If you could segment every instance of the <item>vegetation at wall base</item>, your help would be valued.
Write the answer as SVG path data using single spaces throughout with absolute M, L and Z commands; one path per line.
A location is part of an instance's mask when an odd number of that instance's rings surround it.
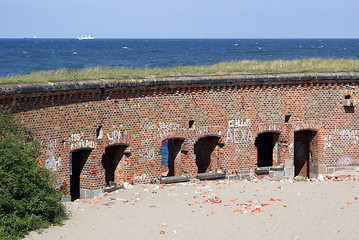
M 358 71 L 359 71 L 359 60 L 347 59 L 330 59 L 311 58 L 307 59 L 263 61 L 241 60 L 243 61 L 222 62 L 217 64 L 206 66 L 183 66 L 163 68 L 140 68 L 132 69 L 116 67 L 103 67 L 99 66 L 86 68 L 78 70 L 63 69 L 37 72 L 21 75 L 11 76 L 0 78 L 0 83 L 38 82 L 57 81 L 66 81 L 96 79 L 117 79 L 140 78 L 156 77 L 175 76 L 190 76 L 213 75 L 236 74 L 274 73 L 297 72 L 297 73 L 320 72 Z
M 9 110 L 0 109 L 0 239 L 18 239 L 24 237 L 29 231 L 49 226 L 50 224 L 59 223 L 67 217 L 64 206 L 60 201 L 61 193 L 53 187 L 54 181 L 50 171 L 40 166 L 36 161 L 36 157 L 38 154 L 39 144 L 33 138 L 30 132 L 23 126 L 17 123 Z

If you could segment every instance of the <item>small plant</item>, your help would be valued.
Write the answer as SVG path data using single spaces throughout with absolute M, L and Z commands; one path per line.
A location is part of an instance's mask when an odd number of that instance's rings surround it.
M 50 171 L 40 166 L 36 161 L 36 157 L 38 153 L 39 145 L 33 138 L 31 132 L 24 127 L 17 123 L 9 111 L 0 108 L 0 239 L 18 239 L 24 237 L 29 231 L 41 228 L 46 227 L 53 223 L 59 223 L 66 218 L 65 208 L 60 201 L 61 193 L 53 187 L 54 180 Z
M 294 177 L 294 182 L 307 182 L 307 178 L 303 176 L 297 175 L 299 176 Z

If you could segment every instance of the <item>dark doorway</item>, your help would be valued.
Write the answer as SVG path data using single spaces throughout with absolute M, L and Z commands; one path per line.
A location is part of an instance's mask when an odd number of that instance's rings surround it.
M 80 176 L 84 166 L 91 152 L 91 150 L 81 150 L 70 153 L 70 187 L 71 201 L 73 201 L 79 198 L 80 198 Z
M 218 142 L 220 138 L 218 137 L 205 137 L 200 139 L 199 139 L 194 146 L 194 152 L 196 156 L 196 164 L 198 168 L 198 173 L 205 173 L 210 171 L 211 157 L 211 156 L 215 149 L 218 144 Z
M 174 138 L 175 139 L 170 139 L 162 142 L 162 145 L 159 154 L 162 155 L 162 170 L 163 176 L 175 176 L 175 160 L 179 153 L 181 149 L 181 145 L 185 141 L 180 139 Z
M 257 165 L 258 167 L 262 167 L 273 166 L 273 160 L 274 154 L 273 150 L 277 143 L 279 137 L 279 133 L 270 132 L 266 132 L 258 135 L 255 141 L 255 145 L 257 148 Z
M 106 186 L 110 186 L 110 182 L 115 182 L 115 171 L 120 161 L 124 154 L 124 150 L 128 147 L 124 145 L 114 145 L 116 146 L 111 146 L 106 148 L 105 150 L 105 154 L 103 154 L 102 159 L 102 165 L 105 170 L 105 178 Z
M 294 137 L 294 164 L 295 172 L 294 176 L 298 176 L 298 175 L 306 177 L 309 177 L 309 162 L 310 160 L 313 156 L 313 150 L 314 146 L 311 146 L 313 142 L 312 142 L 317 132 L 309 130 L 304 130 L 306 131 L 301 131 L 295 132 Z

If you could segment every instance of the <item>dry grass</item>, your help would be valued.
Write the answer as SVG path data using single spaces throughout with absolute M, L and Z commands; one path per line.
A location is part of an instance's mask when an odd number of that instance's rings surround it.
M 36 72 L 24 75 L 11 76 L 0 78 L 0 83 L 38 82 L 55 81 L 66 81 L 96 79 L 119 79 L 173 76 L 182 76 L 189 75 L 194 76 L 216 74 L 216 75 L 227 74 L 272 73 L 297 72 L 299 73 L 312 72 L 327 72 L 350 71 L 359 71 L 359 60 L 345 59 L 327 59 L 311 58 L 309 59 L 300 59 L 289 61 L 280 60 L 270 61 L 252 61 L 246 60 L 242 61 L 224 62 L 208 66 L 182 66 L 170 68 L 139 68 L 133 69 L 101 67 L 89 67 L 84 69 L 71 71 L 65 69 L 61 69 L 54 71 L 48 71 Z

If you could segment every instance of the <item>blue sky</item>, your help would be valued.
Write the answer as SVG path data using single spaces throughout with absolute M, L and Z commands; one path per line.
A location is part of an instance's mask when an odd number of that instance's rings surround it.
M 19 38 L 37 36 L 43 38 L 74 38 L 82 34 L 93 35 L 97 38 L 359 38 L 358 24 L 359 10 L 359 0 L 220 0 L 134 0 L 130 1 L 114 0 L 0 0 L 0 38 Z

